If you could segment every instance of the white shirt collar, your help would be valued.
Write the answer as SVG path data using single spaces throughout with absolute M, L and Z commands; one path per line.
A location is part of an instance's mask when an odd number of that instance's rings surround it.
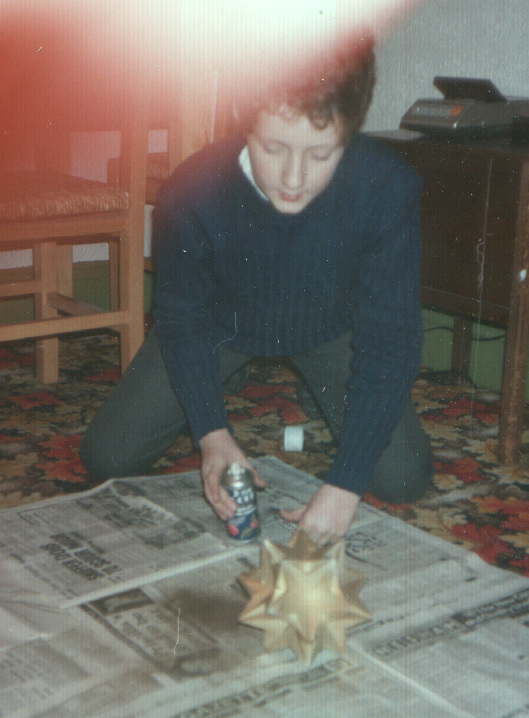
M 238 158 L 239 164 L 243 172 L 253 186 L 261 197 L 267 201 L 269 201 L 267 197 L 258 186 L 256 182 L 254 177 L 249 154 L 248 148 L 246 145 L 242 150 Z

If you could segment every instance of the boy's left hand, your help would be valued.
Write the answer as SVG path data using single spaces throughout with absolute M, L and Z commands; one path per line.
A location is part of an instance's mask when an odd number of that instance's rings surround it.
M 298 524 L 298 530 L 303 530 L 308 536 L 312 542 L 319 546 L 335 543 L 345 535 L 353 520 L 361 500 L 360 496 L 352 492 L 324 483 L 312 498 L 307 506 L 303 506 L 291 511 L 280 510 L 281 518 Z

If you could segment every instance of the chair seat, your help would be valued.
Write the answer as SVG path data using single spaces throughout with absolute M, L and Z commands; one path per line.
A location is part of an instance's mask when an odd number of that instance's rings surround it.
M 52 172 L 10 171 L 0 173 L 0 222 L 49 219 L 68 216 L 128 210 L 130 204 L 128 193 L 118 187 L 114 187 L 98 182 Z

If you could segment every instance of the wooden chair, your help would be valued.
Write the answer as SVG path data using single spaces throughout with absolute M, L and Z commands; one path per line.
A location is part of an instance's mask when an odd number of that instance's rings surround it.
M 136 111 L 122 130 L 121 142 L 120 187 L 78 178 L 62 173 L 43 171 L 25 172 L 0 170 L 0 252 L 31 249 L 33 259 L 29 277 L 21 281 L 0 283 L 0 299 L 30 295 L 34 296 L 34 319 L 0 325 L 0 342 L 33 338 L 37 340 L 36 363 L 38 380 L 47 384 L 58 380 L 58 337 L 63 334 L 108 328 L 118 332 L 121 342 L 121 366 L 123 371 L 138 349 L 144 337 L 143 278 L 144 213 L 147 142 L 147 125 Z M 109 311 L 80 302 L 73 297 L 72 246 L 106 242 L 112 247 L 118 277 L 117 288 Z

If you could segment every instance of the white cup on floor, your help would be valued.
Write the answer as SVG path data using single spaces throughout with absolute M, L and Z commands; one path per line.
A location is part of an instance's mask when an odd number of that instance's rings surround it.
M 284 450 L 288 452 L 299 452 L 303 451 L 304 437 L 304 431 L 302 426 L 287 426 L 284 431 Z

